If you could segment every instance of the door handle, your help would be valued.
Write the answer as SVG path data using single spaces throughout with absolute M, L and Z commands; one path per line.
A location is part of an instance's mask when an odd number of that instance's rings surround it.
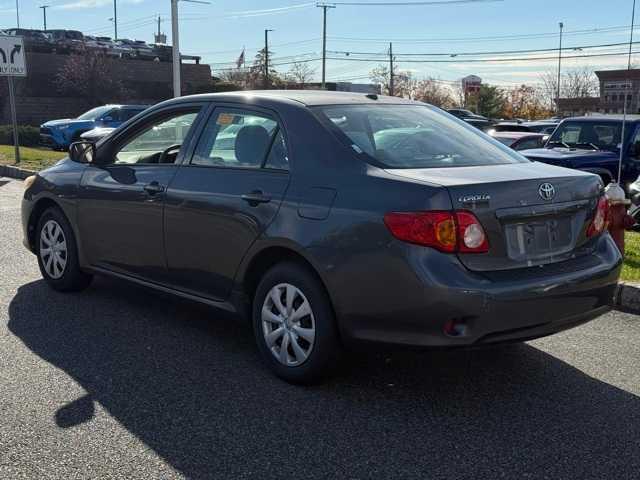
M 256 206 L 261 203 L 267 203 L 271 201 L 271 197 L 267 195 L 264 195 L 262 191 L 257 190 L 251 192 L 247 194 L 243 194 L 241 197 L 244 201 L 248 202 L 251 206 Z
M 154 195 L 160 193 L 164 191 L 164 187 L 161 185 L 156 181 L 153 181 L 143 187 L 144 190 L 150 195 Z

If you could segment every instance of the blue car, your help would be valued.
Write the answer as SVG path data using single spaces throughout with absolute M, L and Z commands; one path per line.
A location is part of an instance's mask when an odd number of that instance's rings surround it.
M 621 141 L 622 124 L 623 120 L 621 115 L 596 115 L 590 116 L 569 118 L 562 121 L 545 144 L 545 148 L 525 150 L 519 152 L 530 160 L 585 171 L 599 175 L 605 185 L 618 178 L 618 167 L 621 146 L 623 148 L 621 176 L 621 185 L 627 190 L 629 184 L 635 181 L 640 173 L 640 115 L 628 115 L 624 141 Z
M 52 120 L 45 123 L 40 126 L 40 138 L 41 144 L 56 150 L 66 150 L 71 143 L 80 140 L 80 136 L 84 133 L 97 127 L 101 127 L 116 128 L 139 113 L 145 110 L 148 107 L 144 105 L 106 105 L 91 109 L 78 117 L 74 119 L 70 119 Z

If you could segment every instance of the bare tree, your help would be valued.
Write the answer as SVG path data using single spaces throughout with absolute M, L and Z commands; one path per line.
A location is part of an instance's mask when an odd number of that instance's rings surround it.
M 310 82 L 316 74 L 316 70 L 310 66 L 307 62 L 295 62 L 287 73 L 285 77 L 287 80 L 303 85 Z
M 408 71 L 394 70 L 394 96 L 412 98 L 416 88 L 417 82 L 412 73 Z M 381 86 L 381 90 L 383 94 L 389 94 L 389 82 L 390 78 L 388 66 L 381 64 L 370 71 L 369 76 L 372 82 Z
M 64 94 L 80 97 L 86 100 L 91 104 L 103 104 L 123 100 L 132 95 L 131 91 L 126 88 L 121 80 L 111 74 L 110 61 L 101 53 L 87 51 L 80 54 L 70 54 L 56 75 L 55 82 L 60 92 Z
M 219 75 L 219 78 L 224 82 L 234 84 L 241 88 L 245 88 L 247 86 L 249 74 L 249 70 L 245 68 L 238 68 L 236 69 L 230 69 L 222 71 Z
M 428 77 L 425 79 L 417 82 L 412 98 L 418 100 L 446 109 L 455 106 L 454 92 L 448 85 L 444 85 L 440 80 L 432 77 Z
M 560 92 L 560 98 L 574 98 L 598 96 L 599 84 L 592 69 L 588 67 L 580 67 L 582 68 L 567 69 L 562 73 L 560 81 L 561 85 Z M 554 110 L 558 89 L 558 82 L 557 71 L 549 70 L 540 76 L 542 83 L 542 95 L 545 102 Z

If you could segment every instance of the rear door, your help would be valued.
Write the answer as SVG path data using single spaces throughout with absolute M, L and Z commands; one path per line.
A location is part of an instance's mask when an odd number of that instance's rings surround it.
M 215 108 L 203 129 L 192 157 L 180 167 L 167 192 L 164 220 L 166 254 L 171 280 L 177 288 L 202 296 L 224 300 L 229 296 L 237 268 L 248 249 L 276 215 L 289 182 L 289 160 L 285 134 L 281 123 L 273 112 L 256 108 L 238 108 L 220 105 Z

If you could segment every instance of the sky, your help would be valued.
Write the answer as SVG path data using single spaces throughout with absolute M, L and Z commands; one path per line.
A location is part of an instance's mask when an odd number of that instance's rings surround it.
M 563 49 L 563 68 L 609 69 L 626 67 L 630 28 L 632 0 L 474 0 L 438 0 L 425 5 L 405 5 L 417 0 L 389 0 L 392 6 L 368 5 L 339 4 L 327 12 L 327 81 L 368 82 L 368 72 L 377 65 L 388 62 L 389 41 L 393 42 L 393 49 L 397 71 L 408 71 L 418 78 L 433 77 L 445 82 L 455 82 L 469 74 L 479 75 L 484 82 L 504 86 L 539 83 L 541 74 L 557 69 L 559 21 L 564 23 Z M 322 11 L 313 0 L 211 0 L 210 5 L 180 1 L 179 6 L 181 50 L 183 54 L 202 55 L 204 63 L 210 63 L 214 73 L 232 68 L 241 51 L 246 47 L 247 64 L 264 44 L 264 30 L 268 28 L 272 63 L 280 72 L 286 72 L 294 61 L 305 61 L 319 79 L 321 68 Z M 24 28 L 42 28 L 43 18 L 41 5 L 47 4 L 47 28 L 79 30 L 86 34 L 113 36 L 113 0 L 18 0 L 20 26 Z M 162 19 L 161 28 L 171 42 L 170 0 L 117 0 L 119 36 L 152 42 L 158 16 Z M 16 26 L 15 0 L 0 0 L 0 29 Z M 341 3 L 362 3 L 367 0 L 345 1 Z M 640 4 L 636 24 L 640 26 Z M 633 50 L 640 52 L 640 43 Z M 368 0 L 373 4 L 383 0 Z

